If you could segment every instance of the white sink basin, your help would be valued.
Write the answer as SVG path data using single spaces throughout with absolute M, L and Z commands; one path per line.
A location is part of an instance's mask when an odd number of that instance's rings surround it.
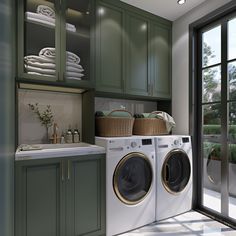
M 24 145 L 20 145 L 16 151 L 15 158 L 15 160 L 36 159 L 49 158 L 58 157 L 75 156 L 91 154 L 98 154 L 105 153 L 105 148 L 101 147 L 87 143 L 79 142 L 81 143 L 63 144 L 42 144 Z

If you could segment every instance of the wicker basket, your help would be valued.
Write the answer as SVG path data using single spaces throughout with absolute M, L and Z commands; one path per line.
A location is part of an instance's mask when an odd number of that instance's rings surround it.
M 131 113 L 125 110 L 114 110 L 107 115 L 108 116 L 101 117 L 97 117 L 95 118 L 96 128 L 96 134 L 97 136 L 110 137 L 114 137 L 131 136 L 132 134 L 133 126 L 134 122 L 134 118 L 133 118 Z M 113 112 L 117 112 L 116 111 L 129 113 L 130 115 L 130 117 L 113 117 L 111 116 Z
M 168 134 L 168 132 L 166 128 L 166 123 L 164 120 L 156 118 L 136 118 L 134 124 L 133 130 L 133 134 L 138 135 L 157 135 Z M 153 112 L 149 114 L 154 114 L 158 112 Z

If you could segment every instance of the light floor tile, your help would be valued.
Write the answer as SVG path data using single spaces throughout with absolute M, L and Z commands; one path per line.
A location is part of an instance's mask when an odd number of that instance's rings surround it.
M 225 225 L 211 219 L 195 211 L 191 211 L 186 213 L 158 222 L 153 223 L 138 229 L 119 235 L 122 236 L 236 236 L 236 231 L 230 228 Z

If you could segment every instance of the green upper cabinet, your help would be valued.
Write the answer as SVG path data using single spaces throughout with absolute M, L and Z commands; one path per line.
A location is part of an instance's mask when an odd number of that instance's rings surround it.
M 45 159 L 17 161 L 15 167 L 15 235 L 18 236 L 78 236 L 82 235 L 87 236 L 97 236 L 105 234 L 105 156 L 101 154 L 95 154 L 76 157 L 72 157 Z
M 96 84 L 96 91 L 104 95 L 108 93 L 115 93 L 124 97 L 130 96 L 152 98 L 171 99 L 171 35 L 172 25 L 170 21 L 164 19 L 128 5 L 122 2 L 113 0 L 97 0 L 96 11 L 96 72 L 95 76 Z
M 96 91 L 102 91 L 116 93 L 123 93 L 124 64 L 124 38 L 123 34 L 124 20 L 124 14 L 123 10 L 114 6 L 98 1 L 97 5 L 96 18 L 96 77 Z
M 150 26 L 150 55 L 151 65 L 152 92 L 152 96 L 156 97 L 165 98 L 171 98 L 171 41 L 171 29 L 170 27 L 152 22 Z
M 92 56 L 94 49 L 94 33 L 93 29 L 94 19 L 94 0 L 87 1 L 81 0 L 42 0 L 38 1 L 32 0 L 17 0 L 18 18 L 18 79 L 22 80 L 26 79 L 40 82 L 53 82 L 56 84 L 87 87 L 92 87 L 94 74 L 93 73 L 94 61 Z
M 148 58 L 148 20 L 136 14 L 132 14 L 128 13 L 127 15 L 126 28 L 126 32 L 128 36 L 126 46 L 126 66 L 125 93 L 135 95 L 139 95 L 148 96 L 150 87 L 149 85 Z

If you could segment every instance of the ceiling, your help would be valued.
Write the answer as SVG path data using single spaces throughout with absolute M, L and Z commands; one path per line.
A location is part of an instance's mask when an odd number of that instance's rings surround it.
M 170 20 L 173 21 L 177 19 L 195 7 L 206 1 L 207 0 L 186 0 L 186 3 L 182 5 L 177 4 L 177 0 L 120 0 L 126 3 L 137 7 L 152 13 L 154 14 Z

